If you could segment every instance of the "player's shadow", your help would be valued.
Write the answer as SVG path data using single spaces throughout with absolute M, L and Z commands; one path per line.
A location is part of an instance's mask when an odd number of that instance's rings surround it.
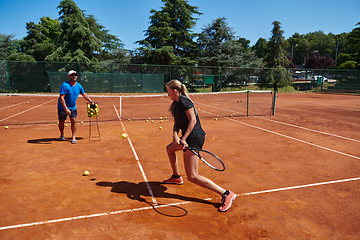
M 129 199 L 136 200 L 140 202 L 147 202 L 144 197 L 151 197 L 147 184 L 144 182 L 135 183 L 126 181 L 112 182 L 108 182 L 102 181 L 104 182 L 97 182 L 96 185 L 104 187 L 111 187 L 111 192 L 126 194 Z M 153 197 L 158 198 L 162 198 L 177 199 L 183 201 L 197 202 L 203 204 L 212 205 L 217 208 L 220 206 L 220 203 L 215 203 L 210 201 L 197 198 L 180 195 L 166 192 L 167 187 L 163 186 L 164 183 L 160 182 L 148 182 L 153 194 Z
M 59 138 L 42 138 L 38 139 L 31 139 L 27 141 L 27 143 L 38 144 L 51 144 L 53 142 L 69 142 L 73 139 L 71 138 L 67 138 L 63 141 L 60 141 Z M 85 138 L 80 137 L 76 137 L 77 140 L 81 140 Z

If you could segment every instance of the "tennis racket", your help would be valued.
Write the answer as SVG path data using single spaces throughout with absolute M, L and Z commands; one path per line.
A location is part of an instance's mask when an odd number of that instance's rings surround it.
M 217 171 L 221 171 L 221 172 L 225 170 L 225 165 L 221 159 L 217 156 L 209 151 L 200 149 L 194 149 L 188 146 L 185 147 L 184 151 L 189 150 L 197 156 L 208 166 L 213 169 Z

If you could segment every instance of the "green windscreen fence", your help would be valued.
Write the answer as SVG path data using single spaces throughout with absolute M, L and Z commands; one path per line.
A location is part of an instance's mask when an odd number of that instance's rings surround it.
M 97 73 L 88 73 L 84 72 L 78 74 L 78 82 L 82 85 L 86 92 L 101 93 L 129 93 L 133 92 L 152 93 L 160 93 L 164 92 L 164 74 L 139 74 Z M 61 84 L 67 80 L 67 72 L 47 72 L 49 77 L 50 86 L 51 92 L 58 93 L 60 89 Z

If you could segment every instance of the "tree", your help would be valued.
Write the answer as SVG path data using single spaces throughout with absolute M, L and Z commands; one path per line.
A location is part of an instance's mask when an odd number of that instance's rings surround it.
M 358 26 L 358 27 L 352 30 L 347 37 L 349 48 L 351 52 L 351 54 L 352 60 L 357 62 L 358 63 L 357 68 L 360 68 L 360 22 L 359 22 L 355 25 Z
M 98 22 L 96 18 L 93 15 L 89 15 L 85 17 L 89 25 L 89 28 L 96 38 L 98 40 L 103 44 L 102 51 L 103 52 L 99 55 L 99 59 L 103 60 L 110 59 L 117 59 L 120 57 L 119 53 L 123 51 L 124 44 L 122 42 L 118 37 L 109 33 L 109 30 L 106 30 L 104 26 L 99 23 Z
M 267 46 L 267 42 L 265 38 L 259 38 L 255 45 L 252 48 L 252 50 L 254 50 L 257 57 L 260 58 L 264 59 L 266 57 L 268 50 Z
M 13 53 L 14 53 L 15 49 L 14 43 L 13 41 L 14 35 L 8 35 L 0 34 L 0 60 L 4 60 Z
M 306 63 L 304 67 L 306 68 L 315 69 L 325 69 L 331 66 L 335 66 L 336 64 L 334 59 L 328 54 L 324 56 L 320 56 L 320 54 L 319 53 L 315 53 L 314 55 L 307 59 Z
M 60 46 L 52 54 L 47 56 L 44 60 L 51 61 L 80 62 L 84 62 L 88 63 L 93 62 L 97 62 L 97 58 L 93 54 L 102 52 L 102 47 L 103 45 L 99 39 L 91 32 L 89 24 L 84 15 L 83 11 L 79 9 L 77 5 L 71 0 L 63 0 L 58 7 L 60 9 L 59 13 L 60 27 L 61 31 L 60 40 Z
M 261 59 L 256 57 L 254 51 L 249 51 L 243 47 L 240 41 L 235 40 L 234 31 L 226 24 L 226 18 L 218 18 L 204 28 L 197 41 L 200 52 L 199 64 L 205 66 L 243 67 L 250 68 L 259 68 L 261 65 Z
M 199 15 L 203 14 L 197 11 L 198 7 L 191 6 L 184 0 L 161 0 L 165 5 L 160 12 L 151 8 L 150 25 L 145 32 L 146 39 L 135 42 L 142 46 L 138 50 L 146 63 L 159 64 L 177 64 L 192 65 L 196 62 L 192 61 L 196 52 L 196 44 L 193 39 L 198 35 L 190 32 L 190 31 L 195 25 L 196 18 L 193 17 L 194 13 Z
M 269 41 L 267 45 L 268 49 L 270 49 L 269 53 L 265 59 L 267 63 L 266 66 L 270 68 L 268 75 L 268 82 L 273 84 L 276 91 L 278 87 L 284 87 L 290 80 L 289 76 L 288 76 L 286 67 L 290 64 L 290 62 L 287 56 L 288 54 L 285 49 L 288 46 L 283 36 L 283 30 L 281 30 L 281 23 L 277 21 L 274 21 L 273 24 L 272 36 Z
M 28 34 L 20 43 L 21 47 L 21 51 L 29 55 L 31 55 L 38 61 L 43 61 L 47 55 L 51 54 L 52 52 L 56 50 L 58 41 L 59 41 L 60 31 L 59 27 L 61 23 L 56 19 L 54 20 L 49 17 L 42 17 L 37 25 L 33 22 L 26 23 L 27 33 Z

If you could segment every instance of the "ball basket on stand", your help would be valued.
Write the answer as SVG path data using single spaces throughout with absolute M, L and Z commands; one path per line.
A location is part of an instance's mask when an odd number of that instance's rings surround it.
M 89 118 L 89 124 L 90 122 L 89 129 L 89 141 L 91 141 L 91 139 L 100 141 L 100 133 L 98 123 L 99 110 L 99 106 L 98 102 L 94 102 L 90 103 L 87 103 L 87 115 Z M 96 136 L 92 134 L 92 126 L 94 123 L 97 129 L 97 134 Z M 95 117 L 95 121 L 93 120 Z M 95 133 L 96 134 L 96 130 Z

